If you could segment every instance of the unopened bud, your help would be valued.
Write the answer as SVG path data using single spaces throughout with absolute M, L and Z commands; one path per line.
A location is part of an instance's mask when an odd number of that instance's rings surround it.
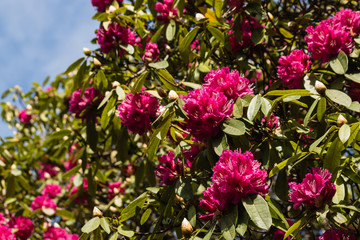
M 288 22 L 288 27 L 292 30 L 296 30 L 298 27 L 297 23 L 293 21 L 289 21 L 291 22 Z
M 169 100 L 172 102 L 178 99 L 179 96 L 178 95 L 174 90 L 170 90 L 170 91 L 168 95 Z
M 185 238 L 190 238 L 193 232 L 193 228 L 190 223 L 186 218 L 184 218 L 181 225 L 181 228 L 183 236 L 187 237 Z
M 113 190 L 114 194 L 118 194 L 120 192 L 119 188 L 114 188 Z
M 111 212 L 115 213 L 116 211 L 117 213 L 117 209 L 113 206 L 109 206 L 111 207 L 109 208 Z
M 101 217 L 103 216 L 102 212 L 96 207 L 94 207 L 93 210 L 93 216 L 96 217 L 96 216 Z
M 95 59 L 94 57 L 93 62 L 96 67 L 101 67 L 102 65 L 100 61 L 96 58 Z
M 317 80 L 316 80 L 315 84 L 315 88 L 318 93 L 320 94 L 324 94 L 327 89 L 325 85 L 321 82 Z
M 337 126 L 340 127 L 348 122 L 344 116 L 340 114 L 338 117 L 337 122 Z
M 167 91 L 164 89 L 160 87 L 158 87 L 156 88 L 158 95 L 159 93 L 160 97 L 165 98 L 163 97 L 167 97 Z
M 274 18 L 273 16 L 270 12 L 266 13 L 268 14 L 268 17 L 272 22 Z
M 17 169 L 17 166 L 14 164 L 11 165 L 11 170 L 13 170 Z
M 86 56 L 90 56 L 91 54 L 91 50 L 87 48 L 83 48 L 83 52 Z
M 29 104 L 26 106 L 26 110 L 31 111 L 32 110 L 32 106 Z
M 113 83 L 112 81 L 112 87 L 114 88 L 121 85 L 120 84 L 118 81 L 114 81 Z
M 44 173 L 44 178 L 46 179 L 50 179 L 51 177 L 51 175 L 47 172 Z
M 195 17 L 196 21 L 199 21 L 205 18 L 205 16 L 204 15 L 200 13 L 196 13 Z
M 116 9 L 112 4 L 109 8 L 109 13 L 112 13 L 116 11 Z

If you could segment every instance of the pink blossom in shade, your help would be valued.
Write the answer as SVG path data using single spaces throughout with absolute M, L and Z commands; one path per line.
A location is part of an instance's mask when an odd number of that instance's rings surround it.
M 159 2 L 156 3 L 154 7 L 157 12 L 161 14 L 157 16 L 157 20 L 161 22 L 167 23 L 171 20 L 169 19 L 176 18 L 177 16 L 177 9 L 175 8 L 173 8 L 173 0 L 163 0 L 163 3 Z
M 104 12 L 106 8 L 106 6 L 109 6 L 112 2 L 114 0 L 91 0 L 92 5 L 97 8 L 97 11 L 100 12 Z M 117 2 L 121 3 L 124 1 L 122 0 L 117 0 Z
M 198 40 L 194 40 L 190 46 L 191 50 L 201 51 L 200 50 L 200 44 Z
M 61 186 L 56 184 L 49 184 L 47 185 L 46 185 L 42 191 L 42 195 L 47 196 L 51 198 L 55 198 L 57 196 L 61 193 Z
M 318 26 L 314 27 L 310 26 L 306 28 L 307 35 L 305 36 L 305 40 L 308 45 L 308 49 L 311 54 L 311 57 L 316 60 L 322 60 L 323 63 L 329 61 L 330 57 L 338 54 L 341 50 L 348 54 L 352 53 L 353 46 L 353 42 L 350 34 L 345 30 L 341 28 L 336 27 L 333 19 L 327 19 L 320 22 Z
M 53 176 L 57 175 L 58 172 L 57 167 L 56 165 L 49 163 L 41 163 L 41 166 L 39 170 L 38 169 L 39 179 L 45 179 L 45 175 Z
M 334 17 L 334 23 L 337 28 L 341 28 L 349 32 L 351 36 L 357 36 L 360 32 L 360 12 L 358 11 L 354 11 L 350 9 L 342 9 L 341 11 L 337 12 L 335 16 Z
M 275 129 L 279 127 L 280 125 L 279 119 L 273 114 L 272 114 L 269 119 L 267 119 L 268 120 L 266 124 L 266 127 L 270 129 Z M 265 124 L 266 121 L 266 117 L 265 115 L 261 122 L 263 124 Z
M 173 152 L 169 151 L 167 155 L 163 155 L 158 158 L 158 159 L 161 164 L 157 165 L 155 172 L 156 176 L 161 180 L 160 184 L 169 185 L 173 183 L 178 179 L 181 174 L 182 170 L 182 162 L 178 159 L 174 160 L 175 156 Z
M 348 94 L 351 98 L 353 101 L 357 101 L 360 102 L 360 83 L 354 82 L 355 81 L 350 81 L 350 87 L 348 89 Z
M 119 49 L 121 54 L 124 50 L 120 50 L 118 45 L 125 45 L 129 44 L 134 45 L 136 44 L 136 37 L 134 33 L 132 32 L 130 28 L 122 27 L 119 23 L 115 22 L 111 22 L 113 23 L 110 23 L 107 30 L 102 26 L 98 29 L 96 36 L 97 36 L 98 44 L 100 45 L 101 49 L 105 54 L 109 53 L 112 49 L 118 48 Z
M 82 90 L 80 89 L 72 93 L 71 99 L 70 99 L 69 103 L 70 105 L 69 112 L 74 113 L 75 113 L 75 117 L 79 119 L 85 120 L 91 116 L 94 111 L 96 111 L 97 105 L 98 104 L 93 102 L 96 97 L 98 97 L 97 103 L 102 97 L 100 92 L 101 91 L 92 87 L 91 87 L 86 89 L 83 95 L 81 94 Z
M 253 155 L 251 152 L 247 151 L 243 154 L 239 151 L 224 150 L 213 170 L 213 174 L 212 179 L 213 185 L 203 192 L 204 199 L 200 200 L 200 206 L 209 213 L 202 216 L 201 219 L 208 219 L 216 215 L 216 211 L 224 211 L 231 204 L 238 204 L 242 199 L 250 194 L 267 194 L 269 187 L 267 183 L 266 184 L 267 176 L 266 170 L 260 170 L 260 163 L 253 159 Z
M 127 164 L 124 168 L 123 171 L 123 172 L 126 177 L 128 177 L 134 174 L 135 174 L 136 168 L 132 163 Z
M 285 232 L 279 229 L 278 229 L 274 232 L 272 240 L 283 240 L 285 235 Z M 287 221 L 290 227 L 291 226 L 294 224 L 292 221 L 288 220 Z M 291 240 L 291 237 L 290 236 L 285 239 L 286 240 Z
M 9 227 L 17 229 L 17 231 L 15 233 L 17 239 L 22 240 L 27 240 L 31 235 L 34 229 L 34 227 L 33 223 L 29 218 L 21 216 L 17 217 L 15 217 L 10 220 L 8 224 Z
M 234 8 L 235 9 L 235 13 L 236 12 L 242 11 L 240 10 L 242 9 L 244 4 L 244 0 L 228 0 L 228 4 L 230 8 Z
M 158 45 L 156 43 L 148 42 L 146 46 L 145 52 L 143 56 L 142 55 L 142 60 L 145 62 L 154 62 L 158 61 L 160 54 L 160 50 L 159 52 Z
M 183 151 L 184 158 L 186 159 L 186 163 L 187 167 L 191 167 L 192 163 L 196 158 L 200 152 L 199 146 L 194 144 L 192 145 L 191 145 L 190 149 L 186 150 L 185 148 Z
M 11 228 L 8 228 L 10 227 L 4 225 L 0 225 L 0 240 L 16 240 L 15 234 L 13 233 L 12 232 Z
M 83 203 L 83 204 L 87 203 L 87 196 L 88 186 L 87 179 L 85 178 L 83 178 L 82 190 L 81 190 L 83 194 L 81 196 L 81 194 L 73 200 L 75 201 L 73 202 L 79 203 Z M 77 188 L 79 187 L 73 186 L 69 195 L 68 196 L 70 197 L 77 193 L 79 191 L 81 191 Z M 70 183 L 66 186 L 67 192 L 70 188 L 72 184 Z M 74 176 L 73 175 L 70 179 L 72 182 L 74 178 Z
M 44 240 L 78 240 L 79 238 L 77 234 L 71 234 L 66 231 L 66 230 L 59 227 L 49 227 L 44 234 L 43 237 Z
M 258 28 L 263 27 L 259 22 L 259 21 L 251 16 L 247 15 L 246 15 L 243 20 L 243 21 L 240 25 L 240 29 L 238 30 L 242 33 L 241 39 L 236 39 L 236 37 L 233 30 L 230 30 L 228 33 L 230 36 L 229 40 L 230 48 L 232 52 L 237 52 L 245 48 L 254 46 L 254 44 L 251 39 L 252 32 L 253 30 Z
M 187 127 L 188 131 L 192 134 L 196 141 L 201 141 L 205 142 L 218 134 L 222 121 L 229 117 L 233 109 L 233 105 L 222 92 L 218 92 L 210 91 L 206 89 L 196 89 L 189 92 L 188 96 L 182 96 L 185 102 L 183 108 L 188 115 L 189 119 L 187 119 Z
M 125 192 L 125 187 L 121 187 L 122 183 L 123 182 L 116 182 L 109 184 L 108 190 L 109 196 L 108 195 L 109 200 L 113 199 L 117 194 L 120 194 Z
M 280 64 L 277 68 L 278 77 L 281 79 L 284 85 L 291 89 L 298 89 L 302 87 L 302 80 L 304 76 L 310 68 L 312 63 L 310 60 L 310 57 L 301 50 L 297 49 L 287 56 L 281 56 L 279 60 L 279 64 Z
M 293 190 L 289 192 L 290 201 L 294 203 L 294 209 L 298 209 L 303 203 L 308 209 L 321 208 L 326 204 L 330 203 L 336 191 L 335 185 L 331 181 L 332 174 L 326 169 L 313 168 L 311 173 L 307 173 L 305 177 L 302 182 L 298 184 L 294 182 L 290 182 L 289 187 Z
M 331 229 L 326 231 L 321 235 L 323 236 L 318 237 L 317 240 L 356 240 L 356 238 L 355 236 L 348 233 L 337 228 L 333 228 Z
M 124 101 L 118 106 L 119 115 L 122 124 L 127 127 L 129 131 L 136 134 L 137 133 L 141 135 L 147 130 L 151 130 L 152 119 L 155 119 L 157 116 L 157 111 L 159 107 L 159 102 L 156 97 L 154 97 L 150 94 L 145 92 L 135 93 L 137 94 L 128 93 Z
M 32 118 L 32 115 L 31 114 L 27 114 L 27 110 L 25 109 L 21 111 L 20 111 L 18 115 L 18 117 L 20 121 L 21 122 L 25 124 L 31 123 L 30 122 Z
M 249 80 L 243 77 L 240 77 L 237 70 L 230 71 L 228 67 L 224 67 L 215 71 L 212 70 L 205 76 L 204 81 L 206 82 L 203 86 L 207 91 L 222 92 L 230 100 L 235 101 L 239 97 L 241 97 L 247 94 L 253 94 L 253 90 L 249 86 Z
M 45 208 L 52 209 L 55 211 L 56 211 L 57 205 L 50 197 L 46 196 L 38 196 L 32 201 L 31 208 L 32 210 L 43 209 Z

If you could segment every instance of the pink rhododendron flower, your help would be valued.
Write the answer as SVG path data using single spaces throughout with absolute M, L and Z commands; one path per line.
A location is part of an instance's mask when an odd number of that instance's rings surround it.
M 109 185 L 108 189 L 109 197 L 108 195 L 109 200 L 113 199 L 116 195 L 120 193 L 124 193 L 125 191 L 125 187 L 121 187 L 122 183 L 123 182 L 115 182 L 110 184 Z
M 134 174 L 135 174 L 136 168 L 132 163 L 127 164 L 124 168 L 123 171 L 123 172 L 126 177 L 128 177 Z
M 233 108 L 233 105 L 222 92 L 217 92 L 209 91 L 206 89 L 196 89 L 189 92 L 188 96 L 182 96 L 185 102 L 183 108 L 188 115 L 189 119 L 187 119 L 187 128 L 190 133 L 194 136 L 196 140 L 202 141 L 206 141 L 217 135 L 219 131 L 221 123 L 224 119 L 228 118 L 232 112 Z
M 357 36 L 360 32 L 360 12 L 358 11 L 354 11 L 350 9 L 341 9 L 341 11 L 337 12 L 335 16 L 334 17 L 334 23 L 337 28 L 341 28 L 349 32 L 351 36 Z
M 86 89 L 83 95 L 81 95 L 82 90 L 80 89 L 72 93 L 72 95 L 70 101 L 69 100 L 70 105 L 69 112 L 74 113 L 75 113 L 75 117 L 79 119 L 85 120 L 92 115 L 92 114 L 95 110 L 96 112 L 97 104 L 92 101 L 97 97 L 99 97 L 98 101 L 102 99 L 101 94 L 99 90 L 92 87 Z
M 0 213 L 0 225 L 2 225 L 6 223 L 6 219 L 4 218 L 3 213 Z
M 328 230 L 321 236 L 316 239 L 318 240 L 356 240 L 356 237 L 348 233 L 337 228 L 333 228 L 329 230 Z
M 305 177 L 302 182 L 298 184 L 294 182 L 290 182 L 289 187 L 293 190 L 289 192 L 290 201 L 294 203 L 294 208 L 298 209 L 302 203 L 308 208 L 322 208 L 325 204 L 330 203 L 336 191 L 335 185 L 330 180 L 332 175 L 327 169 L 313 168 L 311 173 L 307 173 Z
M 34 210 L 47 208 L 45 209 L 53 209 L 55 213 L 57 206 L 57 205 L 50 197 L 46 196 L 37 196 L 33 201 L 31 205 L 31 209 Z
M 155 175 L 161 180 L 160 184 L 170 185 L 176 181 L 179 177 L 181 175 L 182 169 L 182 162 L 178 159 L 174 160 L 175 156 L 173 152 L 169 151 L 167 155 L 163 155 L 158 158 L 158 159 L 161 164 L 159 164 L 156 168 Z
M 197 156 L 200 152 L 199 146 L 194 144 L 192 145 L 191 146 L 189 150 L 183 149 L 183 154 L 186 160 L 186 162 L 189 168 L 190 167 L 191 167 L 192 162 L 196 159 Z
M 61 193 L 61 186 L 56 184 L 50 184 L 46 185 L 42 191 L 42 195 L 47 196 L 51 198 L 54 198 Z
M 191 44 L 190 46 L 191 50 L 201 51 L 200 50 L 200 44 L 198 40 L 194 40 Z
M 39 170 L 38 169 L 39 179 L 45 179 L 46 175 L 50 176 L 54 176 L 57 175 L 58 171 L 58 169 L 56 165 L 49 163 L 41 163 L 41 166 Z
M 148 42 L 146 46 L 145 52 L 143 56 L 142 55 L 142 60 L 145 62 L 154 62 L 158 61 L 160 54 L 160 50 L 159 52 L 158 45 L 156 43 Z
M 27 240 L 31 235 L 34 229 L 34 227 L 33 223 L 29 218 L 21 216 L 17 217 L 15 217 L 10 220 L 8 224 L 9 227 L 17 229 L 17 231 L 15 233 L 17 239 L 23 240 Z
M 287 56 L 281 56 L 279 60 L 280 66 L 277 67 L 278 76 L 282 81 L 284 85 L 291 89 L 298 89 L 302 87 L 302 80 L 307 71 L 310 69 L 311 65 L 310 57 L 301 50 L 297 49 Z
M 27 110 L 25 109 L 21 111 L 20 111 L 18 115 L 18 117 L 20 121 L 21 122 L 25 124 L 31 123 L 30 122 L 32 118 L 32 115 L 31 114 L 27 114 Z
M 0 224 L 0 240 L 16 240 L 15 234 L 13 233 L 12 232 L 11 228 L 10 228 L 6 226 L 1 226 Z
M 258 20 L 248 15 L 243 17 L 243 21 L 240 25 L 240 31 L 242 35 L 241 41 L 240 39 L 236 39 L 235 35 L 230 36 L 229 41 L 230 47 L 232 52 L 236 52 L 248 47 L 254 46 L 254 44 L 251 39 L 252 32 L 253 30 L 258 28 L 263 27 L 258 21 Z M 227 33 L 230 35 L 234 33 L 234 32 L 235 31 L 231 30 Z
M 173 8 L 173 0 L 163 0 L 163 3 L 159 2 L 156 3 L 154 7 L 157 12 L 161 14 L 157 16 L 157 20 L 161 22 L 167 23 L 171 20 L 169 19 L 176 18 L 177 16 L 177 9 L 175 8 Z
M 117 22 L 113 22 L 111 23 L 110 23 L 107 30 L 102 26 L 99 28 L 96 35 L 98 40 L 98 43 L 105 54 L 109 53 L 112 49 L 117 48 L 119 48 L 119 44 L 124 45 L 130 44 L 132 45 L 136 44 L 136 37 L 134 33 L 132 32 L 130 28 L 127 28 L 122 26 Z M 120 55 L 124 50 L 120 50 Z
M 314 27 L 310 26 L 306 28 L 307 35 L 305 36 L 305 40 L 308 45 L 308 49 L 311 54 L 311 57 L 316 60 L 322 60 L 323 62 L 327 62 L 331 56 L 338 54 L 341 50 L 348 54 L 352 53 L 353 43 L 352 39 L 349 33 L 345 30 L 336 26 L 333 19 L 327 19 L 320 22 L 318 26 Z
M 235 101 L 237 98 L 247 94 L 253 94 L 253 91 L 249 87 L 249 80 L 243 77 L 240 77 L 237 70 L 230 71 L 228 67 L 224 67 L 215 71 L 212 70 L 205 76 L 204 81 L 206 82 L 203 86 L 207 91 L 222 92 L 230 100 Z
M 81 196 L 81 194 L 77 197 L 74 200 L 74 202 L 78 203 L 80 202 L 84 204 L 87 203 L 87 196 L 88 187 L 88 183 L 86 178 L 83 178 L 83 182 L 81 191 L 82 191 L 83 194 Z M 73 186 L 69 195 L 68 196 L 70 197 L 77 193 L 79 189 L 75 186 Z M 70 188 L 72 184 L 70 183 L 66 186 L 67 192 Z M 69 179 L 72 181 L 74 180 L 74 176 L 73 176 Z
M 230 8 L 235 8 L 235 12 L 239 12 L 243 7 L 244 3 L 244 0 L 228 0 L 228 4 Z
M 97 8 L 97 11 L 100 12 L 104 12 L 106 8 L 106 6 L 110 5 L 112 2 L 112 0 L 91 0 L 92 5 Z M 122 0 L 117 0 L 117 2 L 121 3 L 124 1 Z
M 278 229 L 274 232 L 272 240 L 283 240 L 285 235 L 285 232 L 279 229 Z M 287 221 L 289 225 L 290 226 L 294 224 L 292 221 L 288 220 Z M 290 236 L 285 239 L 286 240 L 291 240 L 291 237 Z
M 266 124 L 266 127 L 270 129 L 275 129 L 279 127 L 280 125 L 279 119 L 273 114 L 272 114 L 268 120 Z M 265 124 L 266 120 L 266 116 L 260 121 L 264 124 Z
M 350 87 L 348 89 L 348 95 L 353 99 L 351 100 L 356 101 L 360 102 L 360 83 L 354 82 L 355 81 L 350 81 Z
M 66 230 L 59 227 L 49 227 L 45 233 L 44 232 L 43 239 L 46 240 L 78 240 L 79 238 L 77 234 L 71 234 L 66 231 Z
M 247 151 L 243 154 L 239 151 L 224 150 L 213 170 L 213 174 L 212 179 L 213 185 L 203 192 L 204 199 L 200 201 L 200 205 L 209 213 L 201 216 L 201 219 L 211 219 L 216 213 L 216 211 L 224 211 L 230 203 L 234 204 L 238 204 L 242 199 L 250 194 L 267 194 L 269 187 L 266 182 L 267 178 L 267 174 L 265 170 L 260 170 L 260 163 L 253 159 L 253 155 L 251 152 Z
M 157 117 L 157 111 L 159 107 L 159 102 L 156 97 L 154 97 L 148 93 L 144 92 L 136 93 L 137 94 L 128 93 L 125 100 L 120 104 L 118 108 L 119 112 L 119 116 L 121 119 L 121 123 L 127 127 L 129 131 L 133 133 L 137 133 L 141 135 L 147 130 L 151 130 L 151 126 L 152 122 L 151 119 Z

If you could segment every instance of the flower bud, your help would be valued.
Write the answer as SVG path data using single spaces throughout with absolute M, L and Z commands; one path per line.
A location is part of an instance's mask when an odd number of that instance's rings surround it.
M 205 16 L 204 15 L 200 13 L 196 13 L 195 17 L 196 21 L 199 21 L 205 18 Z
M 327 89 L 325 85 L 321 82 L 317 80 L 316 80 L 315 84 L 315 88 L 318 93 L 320 94 L 324 94 Z
M 96 67 L 101 67 L 102 65 L 100 61 L 96 58 L 95 59 L 94 57 L 93 62 Z
M 120 84 L 118 81 L 114 81 L 113 83 L 112 81 L 112 87 L 114 88 L 121 85 Z
M 87 48 L 83 48 L 83 52 L 86 56 L 90 56 L 91 54 L 91 50 Z
M 169 100 L 172 102 L 178 99 L 179 96 L 178 95 L 174 90 L 170 90 L 170 91 L 168 95 Z
M 93 215 L 94 217 L 99 216 L 97 217 L 102 217 L 103 215 L 101 211 L 102 210 L 100 210 L 96 207 L 94 207 L 93 210 Z
M 29 104 L 26 106 L 26 110 L 31 111 L 32 110 L 32 106 Z
M 11 170 L 13 170 L 17 169 L 17 166 L 14 164 L 11 165 Z
M 117 212 L 117 210 L 114 206 L 110 206 L 110 208 L 109 208 L 111 212 L 114 212 L 112 213 Z
M 337 126 L 340 127 L 348 122 L 344 116 L 340 114 L 338 117 L 337 122 Z
M 158 87 L 156 88 L 157 92 L 160 96 L 161 97 L 163 98 L 167 96 L 167 91 L 164 89 L 160 87 Z
M 266 13 L 268 14 L 268 17 L 272 22 L 274 18 L 273 16 L 270 12 Z
M 112 13 L 116 11 L 116 8 L 112 5 L 110 6 L 108 11 L 110 12 L 108 13 Z
M 190 223 L 186 218 L 184 218 L 181 225 L 181 228 L 183 236 L 187 237 L 185 238 L 190 238 L 193 232 L 193 228 Z

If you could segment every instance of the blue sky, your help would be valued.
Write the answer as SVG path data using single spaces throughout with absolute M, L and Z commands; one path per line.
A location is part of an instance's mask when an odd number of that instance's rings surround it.
M 98 28 L 99 24 L 96 20 L 92 20 L 92 16 L 96 13 L 96 9 L 92 6 L 90 0 L 20 0 L 16 1 L 0 0 L 0 74 L 1 78 L 0 83 L 0 93 L 4 92 L 8 88 L 18 85 L 25 91 L 29 90 L 34 82 L 42 83 L 48 75 L 53 80 L 56 75 L 62 72 L 74 61 L 83 56 L 82 51 L 83 46 L 94 50 L 97 46 L 90 43 L 91 39 L 95 37 L 94 31 Z M 8 128 L 7 124 L 0 122 L 0 137 L 10 136 L 13 132 Z

